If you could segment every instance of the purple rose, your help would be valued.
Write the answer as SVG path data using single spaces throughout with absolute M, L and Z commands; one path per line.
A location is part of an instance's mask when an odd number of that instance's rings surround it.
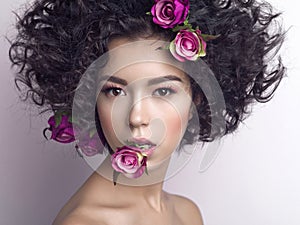
M 89 133 L 88 133 L 82 137 L 79 138 L 78 146 L 85 155 L 90 157 L 95 155 L 103 152 L 103 146 L 101 142 L 97 132 L 93 132 L 92 135 Z
M 200 30 L 196 30 L 195 32 L 187 30 L 180 30 L 177 34 L 175 38 L 170 44 L 170 51 L 175 58 L 180 61 L 184 63 L 185 59 L 193 61 L 197 60 L 200 57 L 202 57 L 206 55 L 206 43 L 202 37 L 201 35 L 201 31 Z
M 187 0 L 155 0 L 155 4 L 153 6 L 151 10 L 151 14 L 153 15 L 153 22 L 159 25 L 164 28 L 172 28 L 179 24 L 183 23 L 187 17 L 189 9 L 189 1 Z
M 59 124 L 56 124 L 55 118 L 56 117 L 52 116 L 49 118 L 48 123 L 50 126 L 49 128 L 45 128 L 52 132 L 50 139 L 52 139 L 61 143 L 69 143 L 74 141 L 75 139 L 71 121 L 70 123 L 67 115 L 63 115 L 62 114 L 61 119 Z
M 115 171 L 123 173 L 126 177 L 133 178 L 137 178 L 141 176 L 144 172 L 146 168 L 146 166 L 147 156 L 143 155 L 138 149 L 138 148 L 130 146 L 124 146 L 120 148 L 117 148 L 116 152 L 111 156 L 112 167 L 113 167 Z

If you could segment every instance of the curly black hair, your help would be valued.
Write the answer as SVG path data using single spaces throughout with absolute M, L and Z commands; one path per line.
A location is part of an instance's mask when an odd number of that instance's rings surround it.
M 153 0 L 37 0 L 23 15 L 18 17 L 17 29 L 19 33 L 12 42 L 9 53 L 13 66 L 18 67 L 15 80 L 17 87 L 25 94 L 23 100 L 30 99 L 39 106 L 47 110 L 71 110 L 75 91 L 79 81 L 86 70 L 96 59 L 108 51 L 108 45 L 110 38 L 115 37 L 139 38 L 153 35 L 167 41 L 173 40 L 176 34 L 170 29 L 164 29 L 152 22 L 152 17 L 147 15 L 154 3 Z M 199 26 L 202 32 L 207 34 L 220 35 L 217 39 L 210 41 L 207 48 L 207 55 L 202 59 L 212 70 L 223 92 L 226 108 L 220 115 L 225 123 L 224 129 L 213 132 L 211 128 L 211 120 L 210 103 L 197 84 L 197 80 L 191 79 L 194 100 L 201 95 L 202 101 L 197 105 L 198 117 L 200 128 L 195 135 L 194 129 L 187 129 L 185 137 L 187 143 L 192 143 L 195 139 L 206 142 L 235 131 L 239 125 L 251 111 L 250 104 L 257 102 L 266 102 L 271 99 L 286 71 L 277 53 L 284 39 L 284 32 L 276 19 L 281 13 L 274 13 L 271 5 L 265 2 L 258 2 L 254 0 L 190 0 L 190 14 L 189 21 L 193 27 Z M 25 84 L 25 89 L 20 87 L 20 83 Z M 276 62 L 270 63 L 271 59 L 275 58 Z

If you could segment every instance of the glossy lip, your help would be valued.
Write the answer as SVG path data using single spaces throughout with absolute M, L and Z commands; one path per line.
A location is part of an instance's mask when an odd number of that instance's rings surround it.
M 134 138 L 129 140 L 128 141 L 128 142 L 132 142 L 138 144 L 144 144 L 153 145 L 154 147 L 155 144 L 149 140 L 145 138 Z
M 136 144 L 141 145 L 145 144 L 146 145 L 150 145 L 150 148 L 149 149 L 145 149 L 139 148 L 141 152 L 147 155 L 148 158 L 153 152 L 156 148 L 156 144 L 155 144 L 147 139 L 145 138 L 134 138 L 129 140 L 126 142 L 130 145 L 128 146 L 137 147 L 133 145 Z

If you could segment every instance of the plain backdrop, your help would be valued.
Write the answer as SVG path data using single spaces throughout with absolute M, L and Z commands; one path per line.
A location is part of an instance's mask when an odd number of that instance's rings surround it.
M 281 52 L 285 64 L 288 68 L 288 77 L 284 79 L 271 102 L 253 107 L 253 115 L 246 120 L 236 133 L 225 138 L 222 144 L 222 150 L 214 162 L 207 170 L 200 172 L 198 168 L 199 162 L 199 154 L 195 156 L 187 166 L 165 184 L 165 190 L 186 196 L 195 201 L 200 208 L 206 225 L 300 225 L 300 199 L 300 149 L 299 145 L 300 135 L 299 129 L 300 125 L 300 94 L 299 41 L 300 36 L 299 19 L 299 3 L 295 0 L 282 1 L 276 0 L 271 0 L 275 7 L 283 13 L 285 28 L 289 29 L 285 43 Z M 1 92 L 0 99 L 0 141 L 1 145 L 0 164 L 0 225 L 49 225 L 60 209 L 69 198 L 93 171 L 83 160 L 77 157 L 72 145 L 63 145 L 45 140 L 42 135 L 42 130 L 47 124 L 47 116 L 38 117 L 36 108 L 21 102 L 18 98 L 8 57 L 9 42 L 4 37 L 13 35 L 15 18 L 12 11 L 18 9 L 26 0 L 5 0 L 1 2 L 0 15 L 1 21 L 0 32 L 0 66 L 1 76 L 0 88 Z

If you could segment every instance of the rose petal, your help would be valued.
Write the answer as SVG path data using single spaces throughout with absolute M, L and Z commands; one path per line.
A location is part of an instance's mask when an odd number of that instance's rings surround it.
M 78 130 L 76 130 L 76 135 L 79 136 L 77 135 L 81 136 L 78 138 L 79 142 L 78 141 L 78 146 L 86 156 L 93 156 L 99 153 L 103 153 L 104 146 L 103 146 L 102 142 L 98 136 L 98 132 L 94 133 L 92 137 L 89 136 L 90 132 L 85 132 L 80 135 Z
M 52 127 L 56 126 L 55 125 L 55 120 L 54 116 L 51 116 L 48 120 L 48 124 Z
M 169 49 L 171 53 L 178 61 L 183 62 L 186 60 L 182 57 L 181 57 L 177 54 L 176 47 L 174 42 L 173 40 L 170 44 L 170 45 Z
M 129 178 L 137 178 L 143 175 L 143 174 L 145 170 L 145 166 L 140 167 L 135 173 L 128 174 L 130 173 L 124 174 L 124 175 Z
M 99 150 L 91 147 L 92 146 L 84 146 L 80 147 L 80 148 L 85 155 L 89 157 L 93 156 L 99 153 Z
M 140 151 L 136 150 L 136 148 L 132 149 L 132 146 L 123 146 L 122 148 L 118 148 L 115 153 L 111 156 L 111 160 L 113 169 L 124 174 L 124 175 L 128 177 L 135 178 L 141 176 L 145 170 L 147 157 L 142 155 Z
M 162 0 L 160 1 L 155 1 L 155 3 L 152 7 L 151 9 L 151 13 L 153 16 L 153 22 L 159 25 L 164 28 L 173 28 L 178 24 L 180 24 L 184 22 L 187 17 L 189 9 L 189 2 L 187 1 L 173 0 Z
M 61 143 L 69 143 L 74 141 L 75 139 L 73 132 L 72 127 L 68 127 L 63 129 L 57 130 L 56 131 L 58 132 L 52 132 L 51 139 L 53 139 Z
M 62 115 L 61 119 L 60 124 L 57 125 L 55 120 L 55 116 L 51 116 L 48 121 L 49 126 L 50 124 L 49 130 L 52 132 L 50 140 L 51 139 L 52 139 L 61 143 L 69 143 L 74 141 L 75 140 L 74 133 L 72 128 L 72 124 L 69 121 L 69 117 L 66 115 Z
M 193 61 L 197 60 L 202 52 L 201 51 L 203 46 L 201 45 L 201 41 L 199 37 L 196 32 L 194 32 L 187 30 L 180 30 L 176 36 L 175 40 L 173 41 L 175 46 L 174 47 L 172 43 L 170 46 L 170 50 L 173 55 L 178 59 L 181 61 L 179 57 L 185 58 L 185 59 Z

